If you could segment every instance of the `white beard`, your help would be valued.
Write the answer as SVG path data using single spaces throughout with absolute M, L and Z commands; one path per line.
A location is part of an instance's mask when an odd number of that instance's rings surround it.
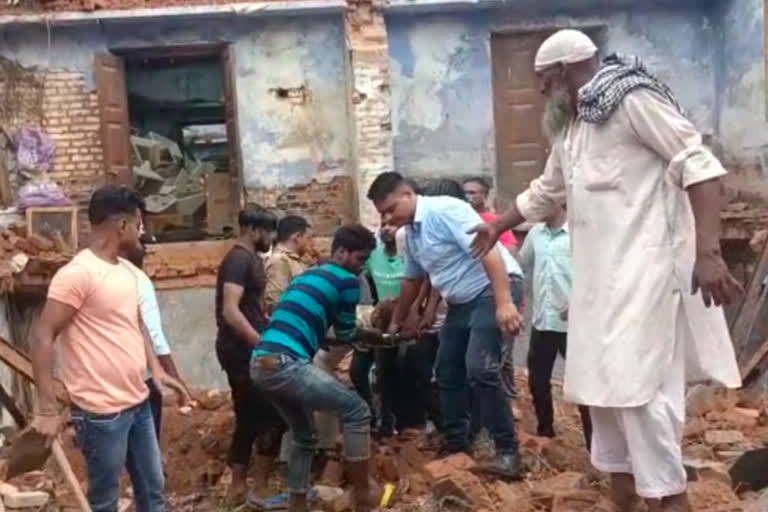
M 550 141 L 554 141 L 567 127 L 571 123 L 575 117 L 573 110 L 571 106 L 570 99 L 566 91 L 562 90 L 553 94 L 546 102 L 542 123 L 543 132 Z

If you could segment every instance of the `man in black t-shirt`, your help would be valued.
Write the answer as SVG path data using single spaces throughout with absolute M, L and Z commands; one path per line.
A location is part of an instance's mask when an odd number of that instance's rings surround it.
M 219 362 L 226 373 L 232 392 L 235 416 L 235 427 L 228 458 L 232 473 L 232 481 L 228 494 L 228 501 L 231 506 L 241 505 L 245 500 L 247 493 L 247 472 L 251 457 L 252 446 L 257 441 L 255 466 L 257 470 L 255 487 L 264 489 L 275 458 L 279 454 L 280 441 L 285 430 L 284 422 L 274 408 L 253 385 L 249 375 L 249 364 L 252 348 L 260 342 L 260 335 L 266 324 L 266 317 L 262 308 L 266 283 L 266 276 L 263 263 L 259 253 L 268 251 L 276 236 L 277 219 L 274 214 L 260 207 L 250 206 L 239 213 L 240 235 L 235 245 L 227 254 L 220 265 L 217 278 L 215 306 L 218 331 L 216 349 Z

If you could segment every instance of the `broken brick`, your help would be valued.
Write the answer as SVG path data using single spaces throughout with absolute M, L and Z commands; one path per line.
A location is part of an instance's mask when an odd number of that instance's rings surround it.
M 416 470 L 420 470 L 429 460 L 418 448 L 414 443 L 407 443 L 400 448 L 400 456 L 410 467 Z
M 688 438 L 700 436 L 706 433 L 711 427 L 708 422 L 704 418 L 696 417 L 689 420 L 686 424 L 684 428 L 684 437 Z
M 574 490 L 566 493 L 560 493 L 555 496 L 552 507 L 552 512 L 585 512 L 593 510 L 600 497 L 599 491 L 585 490 Z
M 705 433 L 705 443 L 712 445 L 720 445 L 735 444 L 743 442 L 745 439 L 743 433 L 737 430 L 710 430 Z
M 50 498 L 48 493 L 41 491 L 17 491 L 17 492 L 4 495 L 3 500 L 6 507 L 11 509 L 20 508 L 39 508 L 45 506 L 48 502 Z
M 412 473 L 408 475 L 408 494 L 412 496 L 420 496 L 426 494 L 429 490 L 429 485 L 427 481 L 425 476 L 420 473 Z
M 27 241 L 37 249 L 41 252 L 44 252 L 52 250 L 55 248 L 54 242 L 43 236 L 38 234 L 32 234 L 27 237 Z
M 576 490 L 584 490 L 587 486 L 587 480 L 584 474 L 572 472 L 565 472 L 539 482 L 533 487 L 532 492 L 533 497 L 537 502 L 550 504 L 553 503 L 554 497 L 559 494 L 567 494 Z
M 452 497 L 467 503 L 473 511 L 483 507 L 490 507 L 492 502 L 489 494 L 478 477 L 466 471 L 461 470 L 459 471 L 453 471 L 451 475 L 444 478 L 433 484 L 432 489 L 432 493 L 434 498 L 439 500 L 448 497 Z
M 500 481 L 496 481 L 492 487 L 492 491 L 500 501 L 502 505 L 502 510 L 508 510 L 513 511 L 525 510 L 530 507 L 531 497 L 527 484 L 523 483 L 510 484 Z
M 753 427 L 757 425 L 759 413 L 755 416 L 748 415 L 740 412 L 736 409 L 730 409 L 724 412 L 716 411 L 712 411 L 706 414 L 706 419 L 711 422 L 718 422 L 725 423 L 730 426 L 738 428 L 742 428 Z
M 424 472 L 430 482 L 436 482 L 445 478 L 451 475 L 457 471 L 463 471 L 475 465 L 474 461 L 467 455 L 463 453 L 457 453 L 446 458 L 433 461 L 423 466 Z

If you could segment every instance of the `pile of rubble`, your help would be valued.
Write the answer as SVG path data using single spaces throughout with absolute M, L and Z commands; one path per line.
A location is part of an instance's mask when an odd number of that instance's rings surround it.
M 136 188 L 145 198 L 147 215 L 146 219 L 147 227 L 150 232 L 157 233 L 171 229 L 198 225 L 202 219 L 198 213 L 206 203 L 205 183 L 214 176 L 217 167 L 214 163 L 201 161 L 195 157 L 184 153 L 176 142 L 154 132 L 148 132 L 145 137 L 131 136 L 133 152 L 133 174 Z M 222 172 L 218 177 L 223 176 L 223 180 L 227 182 L 228 174 Z
M 52 239 L 36 234 L 27 236 L 25 227 L 14 225 L 7 228 L 0 227 L 0 294 L 11 292 L 14 288 L 15 277 L 22 274 L 48 280 L 57 269 L 68 261 L 74 253 L 73 249 L 68 246 L 60 239 Z
M 520 482 L 506 482 L 478 477 L 467 470 L 474 462 L 468 455 L 457 455 L 435 461 L 435 442 L 429 434 L 418 433 L 373 445 L 372 475 L 381 489 L 390 491 L 387 509 L 402 512 L 430 511 L 541 512 L 576 512 L 592 510 L 599 498 L 606 493 L 608 483 L 606 477 L 593 469 L 583 444 L 578 414 L 575 408 L 556 399 L 556 424 L 559 435 L 556 439 L 534 437 L 535 420 L 529 395 L 525 392 L 525 376 L 521 373 L 516 381 L 522 394 L 515 404 L 522 455 L 527 469 L 526 479 Z M 684 457 L 689 476 L 692 505 L 697 512 L 763 512 L 768 509 L 768 495 L 761 487 L 767 485 L 765 443 L 768 438 L 768 417 L 765 398 L 756 392 L 729 392 L 701 386 L 691 389 L 689 396 L 690 417 L 685 428 Z M 228 392 L 196 393 L 198 407 L 181 409 L 169 403 L 164 410 L 162 447 L 171 511 L 223 510 L 223 500 L 230 477 L 225 462 L 233 425 L 233 414 Z M 318 473 L 314 510 L 342 512 L 350 511 L 350 497 L 339 461 L 331 460 Z M 76 471 L 84 482 L 84 470 L 79 453 L 69 438 L 64 445 Z M 268 488 L 258 493 L 262 496 L 274 495 L 283 489 L 280 472 L 276 472 Z M 492 455 L 490 442 L 478 443 L 472 455 L 475 460 L 482 460 Z M 53 495 L 57 503 L 68 498 L 63 486 L 57 483 Z M 131 500 L 127 479 L 124 498 Z M 749 458 L 753 468 L 742 462 Z

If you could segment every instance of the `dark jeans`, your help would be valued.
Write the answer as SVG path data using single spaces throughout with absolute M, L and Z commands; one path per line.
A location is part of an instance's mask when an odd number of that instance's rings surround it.
M 537 417 L 539 434 L 553 432 L 554 417 L 551 390 L 551 379 L 554 365 L 558 354 L 565 358 L 567 349 L 567 333 L 552 331 L 542 331 L 532 328 L 528 356 L 529 386 L 533 399 L 534 406 Z M 591 448 L 591 438 L 592 430 L 588 407 L 578 406 L 587 449 Z
M 439 400 L 439 396 L 432 382 L 433 372 L 438 346 L 437 336 L 428 335 L 408 346 L 398 353 L 395 389 L 397 400 L 395 404 L 395 414 L 397 418 L 397 429 L 401 431 L 410 428 L 422 428 L 428 418 L 439 431 L 442 427 L 442 415 Z
M 85 458 L 88 476 L 88 500 L 93 512 L 116 512 L 120 493 L 120 484 L 123 468 L 127 467 L 132 482 L 137 512 L 161 512 L 165 511 L 164 480 L 160 453 L 149 403 L 145 401 L 138 405 L 113 414 L 101 415 L 87 412 L 74 406 L 71 410 L 72 422 L 75 428 L 77 442 Z
M 357 393 L 363 398 L 374 413 L 373 401 L 373 392 L 370 381 L 370 371 L 375 361 L 376 365 L 376 374 L 377 388 L 381 397 L 381 406 L 380 415 L 382 428 L 389 429 L 394 428 L 394 409 L 396 397 L 395 385 L 396 381 L 395 366 L 397 355 L 397 349 L 389 348 L 367 351 L 354 350 L 350 370 L 350 378 Z M 376 423 L 374 414 L 372 423 Z
M 345 458 L 350 461 L 368 460 L 370 453 L 370 409 L 362 398 L 355 392 L 346 388 L 335 378 L 308 361 L 298 360 L 284 353 L 254 357 L 251 362 L 251 375 L 256 386 L 268 396 L 293 433 L 293 444 L 286 474 L 287 490 L 293 494 L 305 494 L 310 489 L 310 474 L 316 440 L 313 411 L 328 411 L 337 413 L 342 423 Z
M 217 341 L 216 347 L 218 360 L 226 373 L 231 390 L 235 417 L 235 427 L 228 457 L 229 465 L 250 465 L 252 449 L 255 443 L 257 454 L 276 457 L 279 453 L 281 440 L 286 427 L 278 412 L 262 392 L 255 387 L 250 377 L 249 363 L 250 349 L 246 347 L 242 348 L 229 342 Z
M 443 434 L 448 451 L 465 451 L 469 450 L 470 417 L 474 417 L 479 428 L 486 427 L 494 440 L 497 452 L 501 454 L 517 453 L 518 445 L 510 405 L 501 380 L 502 353 L 503 343 L 508 343 L 496 322 L 494 299 L 490 287 L 472 301 L 462 304 L 449 304 L 445 322 L 440 332 L 440 343 L 437 355 L 436 370 L 443 412 Z M 520 305 L 522 294 L 522 279 L 511 275 L 510 282 L 514 302 Z
M 158 443 L 161 437 L 162 410 L 163 406 L 163 395 L 153 379 L 149 378 L 146 382 L 146 384 L 149 389 L 149 402 L 156 432 Z

